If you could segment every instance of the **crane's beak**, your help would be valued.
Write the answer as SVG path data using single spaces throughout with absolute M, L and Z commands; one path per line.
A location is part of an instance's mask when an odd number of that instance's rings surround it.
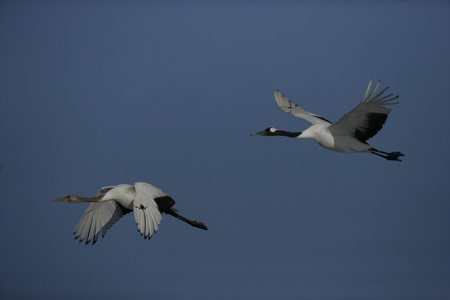
M 61 197 L 63 198 L 59 198 L 50 200 L 51 202 L 55 202 L 59 201 L 62 202 L 66 202 L 65 199 L 66 201 L 66 197 Z
M 265 131 L 261 131 L 259 132 L 255 132 L 257 133 L 250 134 L 250 136 L 263 135 L 261 134 L 265 133 Z

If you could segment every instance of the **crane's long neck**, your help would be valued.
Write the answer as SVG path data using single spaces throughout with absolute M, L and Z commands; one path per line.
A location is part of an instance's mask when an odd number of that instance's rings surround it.
M 103 195 L 94 197 L 83 197 L 72 195 L 68 195 L 68 196 L 56 199 L 51 200 L 49 200 L 54 202 L 56 201 L 72 203 L 85 202 L 95 202 L 100 201 L 103 197 Z
M 295 138 L 299 137 L 302 133 L 303 132 L 291 132 L 283 130 L 281 130 L 277 129 L 276 131 L 272 132 L 272 134 L 270 135 L 277 136 L 285 136 L 293 138 Z
M 174 211 L 172 209 L 168 209 L 165 213 L 169 214 L 182 221 L 185 222 L 194 227 L 200 228 L 206 230 L 207 230 L 207 228 L 202 222 L 195 220 L 193 221 L 186 218 L 178 214 Z
M 93 197 L 87 197 L 75 196 L 76 201 L 74 202 L 96 202 L 100 201 L 103 197 L 103 195 L 99 196 Z

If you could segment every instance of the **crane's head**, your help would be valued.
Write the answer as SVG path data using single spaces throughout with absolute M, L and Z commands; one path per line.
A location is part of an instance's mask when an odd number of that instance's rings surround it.
M 263 136 L 270 136 L 277 135 L 277 131 L 279 130 L 273 127 L 269 127 L 265 129 L 265 130 L 251 134 L 250 136 L 262 135 Z
M 54 202 L 58 201 L 70 203 L 80 202 L 78 197 L 74 195 L 69 195 L 64 197 L 51 200 L 49 200 Z
M 266 136 L 285 136 L 293 138 L 298 138 L 303 133 L 301 132 L 290 132 L 283 130 L 277 129 L 273 127 L 269 127 L 262 131 L 255 133 L 251 134 L 251 136 L 259 135 Z

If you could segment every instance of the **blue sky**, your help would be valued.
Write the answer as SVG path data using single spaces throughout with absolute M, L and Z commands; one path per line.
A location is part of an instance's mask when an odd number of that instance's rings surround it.
M 51 298 L 78 299 L 83 296 L 113 299 L 147 297 L 162 299 L 378 299 L 448 299 L 450 295 L 450 214 L 448 114 L 450 107 L 450 3 L 442 1 L 340 1 L 206 2 L 82 1 L 2 1 L 0 5 L 0 175 L 1 299 L 47 299 Z M 368 154 L 342 154 L 325 150 L 312 141 L 248 136 L 270 126 L 298 132 L 310 125 L 278 110 L 272 94 L 275 88 L 303 107 L 334 122 L 360 102 L 369 79 L 379 80 L 400 98 L 382 130 L 368 143 L 385 151 L 402 151 L 406 155 L 402 163 L 393 162 Z M 72 232 L 87 204 L 52 203 L 47 200 L 67 195 L 94 196 L 99 187 L 139 181 L 155 184 L 174 198 L 182 215 L 205 222 L 209 231 L 197 230 L 165 214 L 158 233 L 149 241 L 139 236 L 132 214 L 123 217 L 92 247 L 74 241 Z

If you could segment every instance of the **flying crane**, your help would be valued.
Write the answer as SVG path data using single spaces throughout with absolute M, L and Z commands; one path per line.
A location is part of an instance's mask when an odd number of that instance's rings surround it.
M 75 239 L 79 239 L 79 243 L 86 239 L 86 245 L 91 242 L 95 244 L 101 233 L 103 238 L 111 226 L 124 215 L 133 211 L 138 231 L 146 238 L 150 239 L 153 233 L 157 231 L 162 218 L 162 213 L 169 214 L 195 227 L 206 230 L 208 228 L 201 222 L 196 220 L 192 221 L 178 214 L 174 207 L 175 201 L 160 189 L 150 184 L 138 181 L 135 185 L 125 184 L 103 187 L 98 191 L 96 197 L 81 197 L 73 195 L 51 200 L 71 203 L 86 202 L 90 202 L 90 204 L 75 227 L 74 231 Z
M 262 131 L 250 135 L 253 136 L 257 135 L 268 136 L 285 136 L 293 138 L 300 138 L 313 139 L 321 146 L 329 150 L 345 153 L 368 152 L 384 158 L 388 160 L 402 161 L 398 158 L 405 155 L 400 152 L 385 152 L 371 146 L 366 141 L 374 136 L 383 126 L 391 109 L 384 106 L 399 104 L 393 101 L 399 97 L 392 94 L 382 97 L 383 93 L 389 88 L 387 87 L 377 94 L 374 95 L 380 83 L 379 80 L 371 92 L 370 91 L 372 80 L 370 80 L 361 103 L 352 110 L 348 112 L 340 119 L 337 122 L 333 123 L 320 116 L 305 110 L 298 105 L 290 101 L 278 90 L 274 90 L 274 96 L 277 104 L 281 110 L 294 116 L 306 120 L 313 125 L 301 132 L 290 132 L 270 127 Z

